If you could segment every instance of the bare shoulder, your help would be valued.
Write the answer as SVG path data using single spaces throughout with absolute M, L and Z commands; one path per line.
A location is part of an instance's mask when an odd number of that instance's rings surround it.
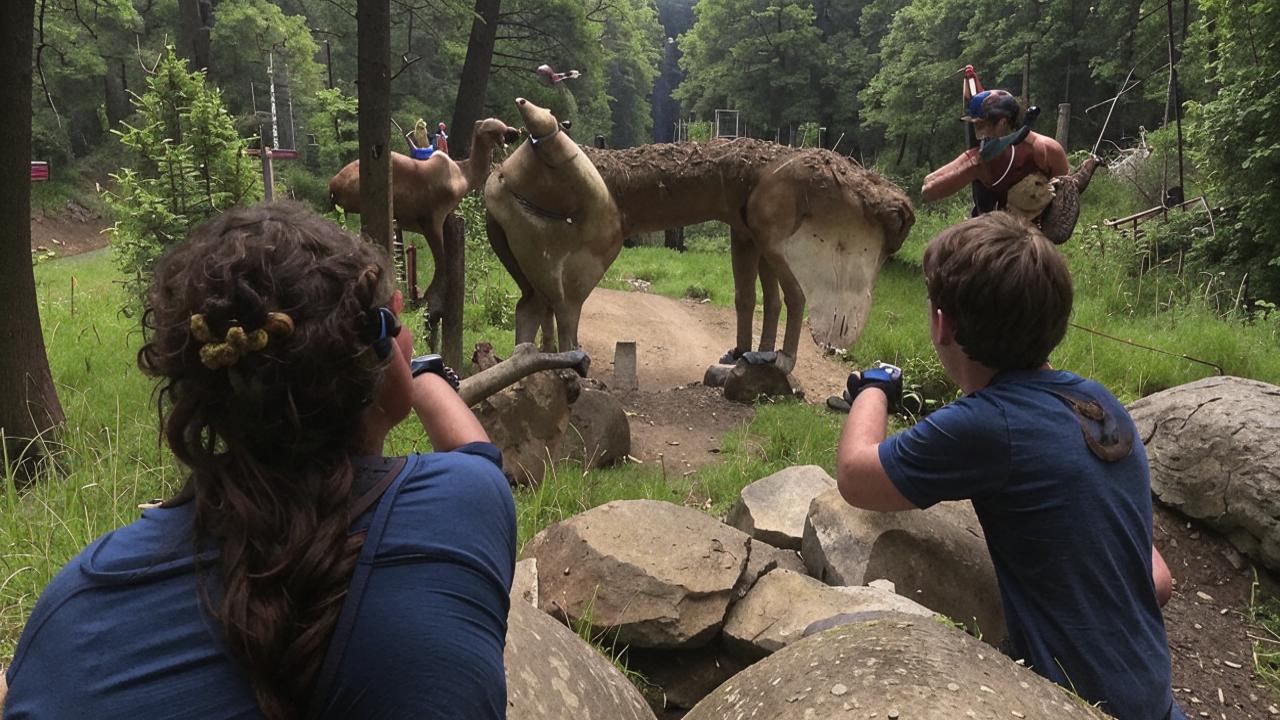
M 1053 176 L 1068 174 L 1070 168 L 1065 150 L 1056 139 L 1042 134 L 1033 132 L 1030 137 L 1034 144 L 1041 166 L 1049 170 Z

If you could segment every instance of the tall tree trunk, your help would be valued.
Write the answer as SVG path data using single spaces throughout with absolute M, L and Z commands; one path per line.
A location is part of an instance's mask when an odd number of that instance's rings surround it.
M 31 479 L 43 452 L 41 443 L 31 443 L 34 438 L 48 438 L 49 431 L 62 424 L 65 418 L 52 381 L 43 339 L 30 254 L 30 171 L 32 123 L 31 110 L 34 2 L 30 0 L 11 0 L 0 4 L 0 106 L 9 108 L 10 117 L 0 125 L 0 187 L 7 189 L 0 196 L 0 307 L 5 308 L 0 317 L 0 392 L 0 433 L 4 438 L 4 451 L 20 483 Z
M 454 109 L 450 147 L 458 152 L 466 152 L 469 147 L 474 123 L 482 118 L 493 52 L 495 47 L 501 0 L 476 0 L 468 48 L 460 78 Z
M 208 6 L 203 14 L 200 0 L 179 0 L 179 42 L 177 46 L 178 54 L 186 59 L 193 70 L 205 70 L 209 67 L 210 53 L 210 29 L 206 23 L 205 15 L 209 13 Z
M 390 142 L 390 8 L 388 0 L 358 0 L 357 11 L 358 41 L 358 122 L 360 157 L 361 226 L 363 234 L 386 249 L 390 257 L 392 249 L 392 228 Z

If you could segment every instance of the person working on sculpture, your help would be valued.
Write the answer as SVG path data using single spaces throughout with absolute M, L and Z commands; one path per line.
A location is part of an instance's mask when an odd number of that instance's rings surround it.
M 139 368 L 156 378 L 164 438 L 188 477 L 176 497 L 144 510 L 139 520 L 96 539 L 57 575 L 36 605 L 8 671 L 7 718 L 303 718 L 412 717 L 505 718 L 506 698 L 503 658 L 516 539 L 514 505 L 497 450 L 455 390 L 457 378 L 432 355 L 412 361 L 412 333 L 397 321 L 403 304 L 385 253 L 299 206 L 278 203 L 231 211 L 202 226 L 159 262 L 144 308 Z M 382 455 L 386 436 L 413 409 L 436 452 L 388 459 Z
M 1046 359 L 1064 336 L 1072 304 L 1072 281 L 1064 259 L 1050 242 L 1024 220 L 1000 211 L 952 226 L 930 242 L 923 259 L 931 339 L 940 362 L 965 395 L 891 438 L 885 438 L 887 410 L 901 400 L 902 372 L 888 365 L 850 374 L 846 396 L 852 405 L 837 452 L 838 486 L 847 503 L 879 512 L 910 510 L 952 500 L 972 499 L 996 570 L 1013 657 L 1121 720 L 1160 720 L 1183 717 L 1172 700 L 1169 650 L 1160 606 L 1171 593 L 1171 577 L 1154 544 L 1151 492 L 1145 449 L 1126 410 L 1101 384 L 1050 366 Z
M 1024 112 L 1016 97 L 1001 89 L 977 93 L 968 104 L 962 120 L 972 123 L 981 146 L 968 149 L 946 165 L 926 176 L 921 192 L 925 202 L 943 199 L 977 182 L 979 190 L 975 198 L 974 216 L 1002 208 L 1030 219 L 1038 217 L 1054 198 L 1049 181 L 1070 171 L 1068 159 L 1061 145 L 1054 139 L 1031 131 Z

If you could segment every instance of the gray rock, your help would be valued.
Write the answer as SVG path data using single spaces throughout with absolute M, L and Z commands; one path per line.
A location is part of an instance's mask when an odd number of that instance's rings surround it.
M 746 663 L 724 650 L 719 642 L 691 650 L 652 650 L 632 649 L 628 654 L 628 667 L 641 673 L 649 683 L 660 689 L 666 707 L 687 709 L 693 707 L 714 689 L 746 667 Z
M 733 591 L 733 600 L 737 601 L 746 596 L 757 581 L 766 574 L 778 569 L 785 569 L 802 575 L 806 573 L 803 561 L 797 552 L 778 548 L 757 540 L 750 540 L 748 561 Z
M 609 466 L 627 456 L 631 450 L 631 436 L 629 422 L 622 404 L 608 392 L 595 389 L 583 388 L 577 400 L 571 407 L 569 427 L 564 445 L 566 456 L 581 462 L 585 469 Z
M 934 612 L 906 598 L 873 587 L 831 587 L 805 575 L 785 570 L 777 570 L 762 577 L 744 599 L 732 606 L 722 632 L 726 647 L 749 662 L 764 657 L 801 638 L 810 624 L 839 614 L 895 612 L 932 618 Z
M 943 502 L 929 509 L 889 513 L 862 510 L 848 505 L 835 489 L 815 498 L 811 506 L 800 551 L 810 575 L 830 585 L 853 586 L 884 578 L 894 583 L 899 594 L 980 631 L 984 640 L 997 646 L 1007 635 L 994 568 L 978 521 L 969 502 Z
M 702 382 L 705 387 L 723 387 L 725 384 L 732 369 L 732 366 L 724 365 L 709 365 L 704 374 Z
M 578 394 L 578 387 L 557 371 L 543 371 L 529 376 L 518 383 L 478 403 L 473 410 L 493 442 L 503 452 L 503 472 L 513 484 L 536 486 L 542 482 L 548 458 L 561 458 L 561 448 L 569 422 L 571 404 Z
M 791 466 L 742 488 L 738 499 L 729 511 L 726 522 L 757 539 L 779 548 L 799 550 L 811 501 L 817 496 L 836 487 L 836 482 L 819 465 Z
M 730 372 L 724 382 L 724 396 L 731 401 L 749 403 L 754 402 L 761 397 L 804 397 L 804 392 L 796 377 L 772 364 L 752 364 L 740 359 Z
M 523 555 L 538 558 L 540 607 L 549 614 L 572 621 L 584 621 L 619 644 L 645 648 L 696 647 L 710 642 L 720 629 L 734 589 L 748 560 L 748 536 L 692 508 L 651 500 L 614 501 L 548 527 L 527 543 Z
M 505 655 L 507 682 L 507 717 L 511 720 L 561 720 L 568 718 L 587 720 L 654 720 L 653 713 L 639 692 L 622 673 L 597 651 L 564 626 L 527 603 L 513 601 L 509 615 Z
M 1159 392 L 1134 402 L 1128 407 L 1145 445 L 1151 471 L 1152 490 L 1158 501 L 1189 517 L 1199 520 L 1227 537 L 1237 549 L 1273 570 L 1280 570 L 1280 459 L 1280 386 L 1237 377 L 1212 377 Z
M 538 608 L 538 591 L 537 562 L 536 558 L 528 558 L 516 562 L 510 597 L 512 602 L 521 601 Z
M 683 720 L 718 720 L 753 717 L 774 720 L 826 720 L 864 718 L 1011 720 L 1020 717 L 1038 720 L 1099 719 L 1106 717 L 1058 687 L 960 631 L 932 619 L 890 613 L 864 621 L 847 624 L 794 643 L 739 673 L 698 703 Z

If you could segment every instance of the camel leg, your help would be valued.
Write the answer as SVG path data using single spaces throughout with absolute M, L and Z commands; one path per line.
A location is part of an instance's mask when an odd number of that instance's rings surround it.
M 780 250 L 773 248 L 765 252 L 764 261 L 770 268 L 781 287 L 787 313 L 787 318 L 782 350 L 777 357 L 776 365 L 788 373 L 794 368 L 803 324 L 805 303 L 805 294 Z
M 564 301 L 553 306 L 558 343 L 561 352 L 566 352 L 578 349 L 577 332 L 583 303 L 575 303 L 571 301 Z
M 427 310 L 427 325 L 438 324 L 443 316 L 443 308 L 445 297 L 445 284 L 446 280 L 444 272 L 443 223 L 444 217 L 438 223 L 429 218 L 418 218 L 418 229 L 425 238 L 433 259 L 433 268 L 432 277 L 424 293 Z
M 765 352 L 775 351 L 778 327 L 782 304 L 779 281 L 768 262 L 761 260 L 759 267 L 759 276 L 762 290 L 763 302 L 763 325 L 760 339 L 759 352 Z
M 515 317 L 517 344 L 534 342 L 540 325 L 543 321 L 546 311 L 543 302 L 519 266 L 511 250 L 505 231 L 492 215 L 486 212 L 486 230 L 490 245 L 498 259 L 515 281 L 522 297 L 517 302 Z
M 746 230 L 731 228 L 731 257 L 735 294 L 736 328 L 736 343 L 734 348 L 730 349 L 720 361 L 727 364 L 735 362 L 742 354 L 750 351 L 753 340 L 752 324 L 756 300 L 755 292 L 756 280 L 760 264 L 760 252 Z

